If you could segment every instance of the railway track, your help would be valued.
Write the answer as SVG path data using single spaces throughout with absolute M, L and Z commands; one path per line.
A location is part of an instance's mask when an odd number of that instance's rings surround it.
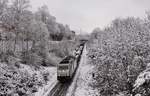
M 49 96 L 65 96 L 67 92 L 68 86 L 69 88 L 70 83 L 62 83 L 58 82 L 50 92 L 48 95 Z
M 72 80 L 65 83 L 64 81 L 64 83 L 58 82 L 54 87 L 49 93 L 47 96 L 66 96 L 67 92 L 67 91 L 69 87 L 73 81 L 74 80 L 74 76 L 76 73 L 76 72 L 75 70 Z M 81 59 L 81 56 L 84 49 L 84 46 L 83 49 L 79 58 Z M 79 61 L 78 64 L 80 61 L 79 59 Z

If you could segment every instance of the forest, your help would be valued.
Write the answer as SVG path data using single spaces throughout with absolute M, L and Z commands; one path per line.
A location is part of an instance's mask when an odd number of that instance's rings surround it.
M 83 92 L 88 93 L 87 90 L 98 90 L 98 96 L 150 96 L 150 11 L 146 11 L 145 18 L 133 17 L 123 17 L 117 18 L 111 21 L 111 23 L 102 29 L 98 27 L 93 30 L 90 34 L 78 34 L 73 30 L 70 29 L 69 25 L 64 24 L 57 22 L 56 17 L 49 13 L 51 12 L 46 5 L 39 7 L 37 11 L 32 11 L 32 5 L 30 4 L 30 0 L 0 0 L 0 96 L 45 96 L 43 95 L 35 95 L 43 88 L 48 85 L 51 85 L 54 80 L 56 83 L 57 64 L 65 57 L 69 55 L 73 55 L 73 52 L 78 45 L 80 39 L 86 39 L 85 47 L 83 50 L 83 59 L 81 58 L 83 64 L 79 65 L 78 72 L 80 76 L 76 76 L 75 84 L 74 86 L 78 89 L 77 93 L 84 91 L 77 88 L 78 87 L 89 87 Z M 49 87 L 46 89 L 49 90 Z
M 99 92 L 100 96 L 136 96 L 149 96 L 150 94 L 149 78 L 150 74 L 149 68 L 150 58 L 150 12 L 146 12 L 146 18 L 143 19 L 134 17 L 120 18 L 118 18 L 112 21 L 112 22 L 109 26 L 104 28 L 105 29 L 95 28 L 92 33 L 90 40 L 88 44 L 89 48 L 88 47 L 89 51 L 88 55 L 90 64 L 93 64 L 95 67 L 95 75 L 94 82 L 90 85 L 94 88 L 99 90 Z
M 33 12 L 32 7 L 29 0 L 0 0 L 0 95 L 3 96 L 18 96 L 28 95 L 37 92 L 38 88 L 43 86 L 43 85 L 47 83 L 50 72 L 43 68 L 42 66 L 56 66 L 56 65 L 63 57 L 67 55 L 72 54 L 72 50 L 74 49 L 75 43 L 75 35 L 76 35 L 75 31 L 71 30 L 68 25 L 64 25 L 56 21 L 56 18 L 49 13 L 49 8 L 45 5 L 39 7 L 37 11 Z

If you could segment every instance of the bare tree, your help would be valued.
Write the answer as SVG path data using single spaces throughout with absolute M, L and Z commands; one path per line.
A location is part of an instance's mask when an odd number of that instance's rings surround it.
M 29 0 L 14 0 L 11 6 L 12 16 L 14 16 L 14 23 L 15 29 L 14 27 L 16 36 L 15 40 L 14 49 L 15 52 L 17 40 L 18 39 L 18 35 L 21 30 L 19 26 L 19 25 L 22 21 L 22 19 L 24 15 L 23 13 L 29 8 Z

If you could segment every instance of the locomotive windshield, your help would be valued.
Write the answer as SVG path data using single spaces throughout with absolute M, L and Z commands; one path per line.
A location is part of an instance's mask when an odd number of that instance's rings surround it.
M 59 66 L 60 71 L 61 70 L 65 70 L 68 69 L 68 66 Z

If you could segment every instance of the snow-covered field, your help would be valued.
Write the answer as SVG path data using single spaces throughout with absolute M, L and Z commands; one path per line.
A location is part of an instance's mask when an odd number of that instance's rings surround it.
M 66 96 L 96 96 L 97 92 L 98 91 L 91 88 L 93 87 L 90 87 L 90 83 L 93 82 L 92 75 L 93 70 L 94 66 L 89 64 L 88 63 L 86 55 L 87 53 L 86 46 L 83 52 L 82 58 L 80 62 L 80 64 L 74 79 L 73 82 L 69 88 L 68 92 Z

